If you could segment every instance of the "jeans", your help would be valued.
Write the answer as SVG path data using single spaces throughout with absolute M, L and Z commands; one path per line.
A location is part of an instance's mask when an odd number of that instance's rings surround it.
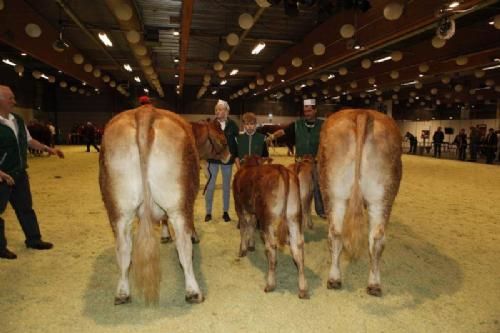
M 223 211 L 228 213 L 230 201 L 230 192 L 232 172 L 233 164 L 228 165 L 212 163 L 209 163 L 208 166 L 209 172 L 211 175 L 207 188 L 205 195 L 205 200 L 206 214 L 211 214 L 212 212 L 213 197 L 215 189 L 216 181 L 219 169 L 220 168 L 222 172 L 223 190 Z

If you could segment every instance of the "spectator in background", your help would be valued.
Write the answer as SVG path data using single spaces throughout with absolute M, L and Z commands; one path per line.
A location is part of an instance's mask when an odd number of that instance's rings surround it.
M 441 156 L 441 147 L 444 140 L 444 134 L 441 127 L 438 127 L 436 131 L 435 131 L 433 135 L 434 155 L 435 158 L 440 158 Z
M 88 121 L 82 130 L 82 135 L 84 138 L 87 147 L 86 152 L 90 152 L 90 145 L 92 145 L 97 151 L 98 152 L 100 151 L 98 146 L 97 146 L 95 141 L 96 137 L 96 133 L 97 131 L 95 126 L 89 121 Z
M 409 141 L 410 145 L 410 149 L 409 149 L 408 153 L 412 154 L 416 154 L 417 150 L 417 146 L 418 142 L 417 138 L 412 134 L 410 132 L 406 132 L 405 139 Z
M 497 149 L 498 142 L 498 138 L 493 128 L 490 128 L 489 131 L 488 135 L 486 136 L 485 143 L 486 155 L 487 159 L 486 163 L 491 164 L 492 164 L 495 158 L 495 153 Z
M 477 160 L 477 156 L 480 144 L 481 139 L 479 130 L 475 127 L 470 126 L 470 131 L 469 137 L 470 141 L 470 161 L 476 162 Z
M 47 122 L 46 126 L 49 130 L 50 134 L 50 147 L 54 147 L 55 145 L 56 129 L 54 125 L 49 121 L 50 122 Z
M 465 161 L 466 155 L 467 140 L 467 136 L 465 132 L 465 129 L 461 129 L 459 133 L 455 138 L 453 144 L 455 144 L 457 147 L 458 158 L 463 161 Z

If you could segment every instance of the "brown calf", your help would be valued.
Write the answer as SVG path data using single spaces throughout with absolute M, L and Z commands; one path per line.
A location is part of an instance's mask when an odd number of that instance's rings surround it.
M 329 244 L 332 257 L 332 263 L 327 286 L 336 289 L 341 288 L 341 275 L 339 261 L 340 255 L 343 248 L 355 258 L 366 241 L 363 237 L 365 207 L 368 215 L 369 231 L 368 240 L 370 260 L 370 269 L 367 292 L 371 295 L 381 296 L 379 264 L 385 241 L 385 227 L 388 222 L 394 200 L 398 191 L 402 172 L 401 153 L 401 134 L 394 121 L 380 112 L 369 110 L 350 109 L 338 112 L 329 117 L 322 127 L 319 151 L 320 182 L 323 198 L 329 221 Z
M 256 157 L 245 159 L 245 163 L 235 174 L 233 182 L 233 192 L 235 203 L 235 207 L 239 220 L 241 239 L 239 257 L 245 256 L 248 250 L 253 251 L 255 247 L 254 242 L 254 233 L 256 226 L 260 231 L 265 243 L 268 265 L 267 283 L 265 288 L 266 292 L 274 291 L 276 284 L 275 271 L 276 267 L 277 245 L 275 237 L 275 229 L 277 224 L 278 241 L 282 246 L 288 237 L 293 258 L 297 266 L 298 270 L 299 298 L 308 298 L 306 279 L 304 275 L 304 246 L 303 229 L 301 223 L 301 210 L 298 177 L 282 165 L 258 165 Z
M 300 188 L 300 195 L 302 215 L 302 222 L 303 226 L 307 225 L 311 230 L 313 227 L 311 216 L 311 207 L 313 196 L 313 188 L 314 184 L 313 177 L 313 170 L 315 166 L 313 157 L 309 155 L 294 163 L 287 167 L 294 172 L 297 176 L 299 180 Z

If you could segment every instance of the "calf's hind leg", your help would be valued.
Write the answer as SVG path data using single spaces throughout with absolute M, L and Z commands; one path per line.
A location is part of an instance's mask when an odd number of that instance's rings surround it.
M 266 283 L 265 292 L 270 292 L 274 290 L 276 286 L 276 278 L 275 274 L 276 268 L 277 246 L 272 226 L 268 226 L 267 230 L 263 231 L 263 236 L 265 243 L 266 253 L 268 260 L 268 271 Z
M 329 231 L 328 235 L 329 247 L 332 257 L 332 262 L 327 284 L 327 289 L 340 289 L 342 285 L 341 281 L 340 256 L 343 248 L 342 237 L 342 233 L 343 221 L 345 216 L 346 206 L 346 200 L 340 199 L 334 200 L 333 208 L 329 214 L 328 218 L 329 222 Z
M 299 298 L 304 299 L 309 298 L 307 289 L 307 283 L 305 278 L 304 269 L 304 240 L 303 235 L 300 231 L 299 222 L 300 221 L 296 220 L 288 224 L 290 237 L 290 247 L 292 254 L 294 260 L 297 267 L 298 273 Z

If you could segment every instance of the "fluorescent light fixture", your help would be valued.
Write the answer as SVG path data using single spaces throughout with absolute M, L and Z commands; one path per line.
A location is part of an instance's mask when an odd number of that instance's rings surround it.
M 44 75 L 46 74 L 41 74 L 41 77 L 47 80 L 49 79 L 48 76 Z
M 299 87 L 303 88 L 306 87 L 306 84 L 303 84 Z
M 146 93 L 149 93 L 149 89 L 145 88 L 142 90 Z
M 239 71 L 238 69 L 237 69 L 233 69 L 232 71 L 231 69 L 230 76 L 232 76 L 236 75 Z
M 460 2 L 458 1 L 454 1 L 447 6 L 450 8 L 455 8 L 459 6 L 460 4 Z
M 415 99 L 418 100 L 421 98 L 418 96 L 416 96 Z
M 356 50 L 360 50 L 361 49 L 361 45 L 357 44 L 356 45 L 355 44 L 353 48 Z
M 95 92 L 99 92 L 99 89 L 97 88 L 94 89 Z
M 176 56 L 174 59 L 175 64 L 176 63 L 180 62 L 179 61 L 179 60 Z
M 374 63 L 381 63 L 392 59 L 391 56 L 387 56 L 385 57 L 384 57 L 374 60 Z
M 271 114 L 270 112 L 268 115 L 269 118 L 272 118 L 273 116 L 272 112 Z
M 128 64 L 124 64 L 123 66 L 125 70 L 130 71 L 128 72 L 132 72 L 132 69 L 130 65 Z
M 86 86 L 86 82 L 82 82 L 82 85 L 85 86 Z
M 419 74 L 420 79 L 421 78 L 424 77 L 424 74 Z
M 498 68 L 500 68 L 500 65 L 493 65 L 495 66 L 491 66 L 482 68 L 482 70 L 490 70 Z
M 180 76 L 177 74 L 175 74 L 174 77 L 177 78 Z
M 258 54 L 265 48 L 266 44 L 262 42 L 259 43 L 255 46 L 251 52 L 251 54 L 256 55 Z
M 137 76 L 135 76 L 134 79 L 136 82 L 140 83 L 141 81 L 139 77 Z
M 416 81 L 409 81 L 411 82 L 401 83 L 402 86 L 413 85 L 419 82 Z
M 99 32 L 98 36 L 101 41 L 104 45 L 108 47 L 112 47 L 113 45 L 113 44 L 106 33 L 102 32 Z
M 335 77 L 335 75 L 334 74 L 330 74 L 329 76 L 328 74 L 328 79 L 336 78 Z
M 286 81 L 283 79 L 281 79 L 281 82 L 284 83 Z
M 225 85 L 227 82 L 227 80 L 222 80 L 220 83 L 220 85 Z
M 179 34 L 179 32 L 175 30 L 171 33 L 175 36 L 178 36 Z
M 314 68 L 311 66 L 309 66 L 308 69 L 311 70 Z
M 370 90 L 366 90 L 365 92 L 369 93 L 377 91 L 377 89 L 368 89 Z
M 21 53 L 21 56 L 27 56 L 27 53 L 23 53 L 25 52 Z
M 215 91 L 212 91 L 212 95 L 213 95 L 217 94 L 217 90 L 213 90 Z
M 490 21 L 489 24 L 490 25 L 494 25 L 494 21 Z
M 10 60 L 8 59 L 4 59 L 1 61 L 8 65 L 12 66 L 16 66 L 16 64 Z
M 377 84 L 373 84 L 373 87 L 377 87 Z

